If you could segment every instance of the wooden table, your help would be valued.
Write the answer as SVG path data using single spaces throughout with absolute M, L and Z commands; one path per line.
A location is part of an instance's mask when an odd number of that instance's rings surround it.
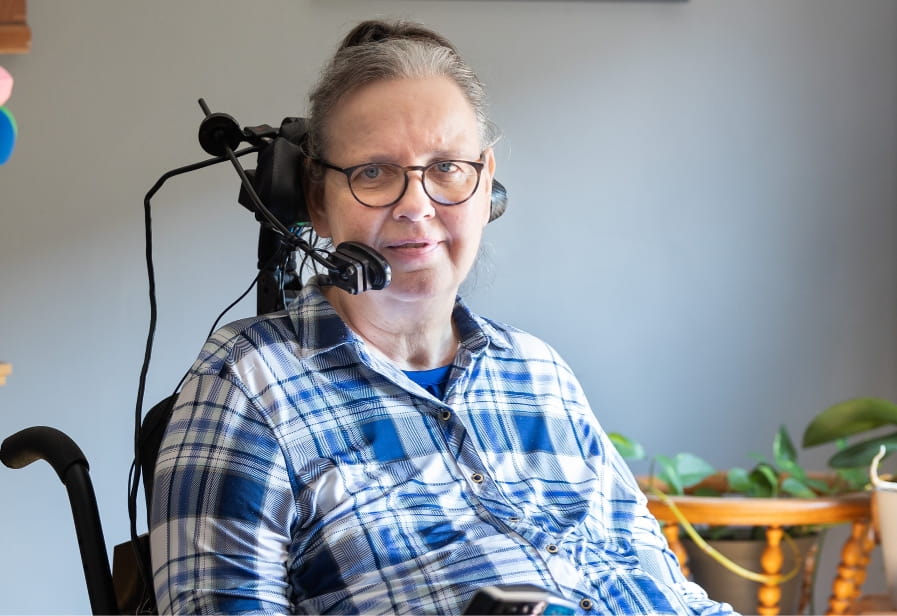
M 767 547 L 762 560 L 764 575 L 773 576 L 781 575 L 784 558 L 782 545 L 784 527 L 798 525 L 822 525 L 851 523 L 851 531 L 843 547 L 836 577 L 832 584 L 832 592 L 826 614 L 845 615 L 859 598 L 871 551 L 875 544 L 872 529 L 870 492 L 857 493 L 810 499 L 780 497 L 775 498 L 675 496 L 667 498 L 691 524 L 761 526 L 766 528 Z M 678 556 L 684 575 L 689 576 L 686 552 L 679 539 L 679 520 L 674 510 L 658 496 L 648 492 L 648 508 L 663 525 L 663 530 L 671 549 Z M 778 584 L 764 583 L 758 587 L 758 613 L 762 616 L 775 616 L 780 613 L 779 604 L 781 589 Z
M 4 362 L 0 362 L 0 386 L 4 385 L 6 381 L 6 377 L 12 372 L 12 364 Z

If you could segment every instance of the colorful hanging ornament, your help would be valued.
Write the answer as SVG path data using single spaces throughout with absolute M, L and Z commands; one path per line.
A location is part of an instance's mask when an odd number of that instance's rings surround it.
M 0 165 L 6 163 L 11 156 L 17 135 L 17 127 L 14 116 L 10 110 L 3 106 L 10 97 L 13 86 L 13 78 L 6 69 L 0 66 Z

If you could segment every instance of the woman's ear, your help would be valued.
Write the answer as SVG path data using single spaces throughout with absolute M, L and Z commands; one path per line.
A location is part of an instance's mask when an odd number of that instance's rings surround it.
M 488 148 L 484 153 L 484 160 L 485 166 L 483 170 L 485 177 L 484 185 L 489 201 L 489 207 L 487 210 L 487 217 L 484 225 L 501 215 L 504 210 L 504 204 L 499 205 L 500 210 L 497 213 L 495 210 L 496 206 L 493 196 L 493 185 L 496 163 L 493 148 Z

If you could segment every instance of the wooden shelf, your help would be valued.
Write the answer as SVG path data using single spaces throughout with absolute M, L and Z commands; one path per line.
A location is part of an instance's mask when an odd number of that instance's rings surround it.
M 28 52 L 31 46 L 31 31 L 26 19 L 26 0 L 0 0 L 0 54 L 20 54 Z

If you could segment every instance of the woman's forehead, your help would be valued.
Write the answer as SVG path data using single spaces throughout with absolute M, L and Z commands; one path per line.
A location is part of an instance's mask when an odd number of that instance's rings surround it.
M 476 115 L 460 88 L 450 79 L 443 76 L 421 79 L 403 79 L 379 81 L 358 88 L 343 99 L 334 109 L 328 121 L 327 148 L 329 157 L 343 156 L 352 157 L 424 155 L 476 155 L 480 140 Z

